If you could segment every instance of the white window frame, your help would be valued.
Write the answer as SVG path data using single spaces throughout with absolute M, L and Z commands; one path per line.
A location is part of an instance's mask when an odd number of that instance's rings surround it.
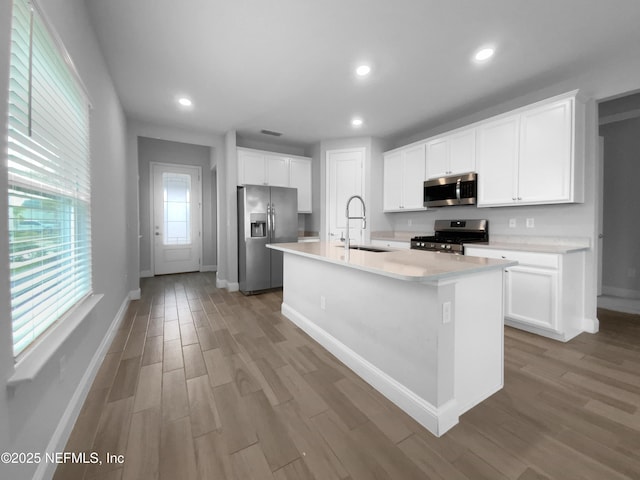
M 8 153 L 8 197 L 19 198 L 18 189 L 22 189 L 25 199 L 39 191 L 56 200 L 51 202 L 58 209 L 70 199 L 72 205 L 54 234 L 45 241 L 42 233 L 33 248 L 43 257 L 38 267 L 25 254 L 15 255 L 15 245 L 24 238 L 31 242 L 31 235 L 20 231 L 20 217 L 10 218 L 17 207 L 28 213 L 38 212 L 36 207 L 9 205 L 10 255 L 10 282 L 20 280 L 26 272 L 45 277 L 45 270 L 74 273 L 50 277 L 55 279 L 62 278 L 50 290 L 68 292 L 54 297 L 60 306 L 55 313 L 46 315 L 45 328 L 25 346 L 16 351 L 16 343 L 13 337 L 15 365 L 14 373 L 6 382 L 10 386 L 34 379 L 67 338 L 88 315 L 102 297 L 93 293 L 92 286 L 90 159 L 90 99 L 67 51 L 43 13 L 32 0 L 14 0 L 13 9 L 9 106 Z M 17 16 L 22 20 L 22 30 L 15 36 L 16 44 L 23 48 L 14 47 L 14 26 Z M 76 236 L 78 219 L 83 220 L 87 233 L 80 238 Z M 28 230 L 40 222 L 31 220 L 22 222 Z M 64 118 L 69 119 L 66 130 L 60 130 Z M 80 272 L 81 278 L 79 285 L 75 280 L 75 272 Z M 70 153 L 77 145 L 82 145 L 78 153 Z M 82 206 L 86 214 L 78 215 L 78 206 Z M 27 293 L 36 296 L 37 285 Z M 12 331 L 14 330 L 14 306 L 12 306 Z M 82 265 L 76 262 L 77 257 L 85 259 Z M 44 52 L 42 56 L 34 57 L 34 52 Z M 79 251 L 80 244 L 86 253 Z M 61 266 L 71 264 L 71 269 Z

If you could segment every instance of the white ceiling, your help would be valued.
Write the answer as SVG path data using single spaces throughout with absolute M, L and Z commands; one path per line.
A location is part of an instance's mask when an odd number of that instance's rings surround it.
M 566 79 L 605 64 L 610 58 L 638 53 L 640 45 L 640 0 L 178 0 L 86 0 L 97 35 L 126 114 L 131 118 L 164 125 L 222 133 L 234 129 L 245 136 L 258 135 L 261 128 L 283 132 L 282 142 L 309 144 L 322 139 L 361 136 L 388 137 L 465 114 Z M 481 66 L 470 61 L 475 49 L 488 43 L 496 46 L 494 60 Z M 370 78 L 356 79 L 353 70 L 361 61 L 373 65 Z M 175 101 L 179 94 L 193 98 L 192 110 L 179 109 Z M 363 117 L 365 124 L 356 131 L 349 124 L 354 114 Z

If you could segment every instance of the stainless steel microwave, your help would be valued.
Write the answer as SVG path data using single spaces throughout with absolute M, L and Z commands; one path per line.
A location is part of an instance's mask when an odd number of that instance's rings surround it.
M 472 205 L 476 204 L 477 196 L 477 173 L 466 173 L 461 175 L 455 175 L 428 180 L 424 182 L 423 193 L 423 203 L 425 207 L 437 207 L 459 205 Z

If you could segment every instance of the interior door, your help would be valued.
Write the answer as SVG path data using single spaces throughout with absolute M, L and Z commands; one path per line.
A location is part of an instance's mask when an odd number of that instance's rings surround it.
M 347 225 L 345 211 L 347 201 L 353 195 L 359 195 L 364 197 L 363 181 L 364 148 L 327 151 L 328 177 L 328 217 L 327 221 L 328 229 L 328 241 L 337 242 L 346 235 Z M 349 225 L 349 238 L 353 244 L 362 243 L 364 236 L 361 220 L 350 220 Z M 349 213 L 351 217 L 362 216 L 362 207 L 359 201 L 355 200 L 351 202 Z
M 152 163 L 152 173 L 153 211 L 152 215 L 154 274 L 166 274 L 199 271 L 200 267 L 201 235 L 201 194 L 200 167 Z

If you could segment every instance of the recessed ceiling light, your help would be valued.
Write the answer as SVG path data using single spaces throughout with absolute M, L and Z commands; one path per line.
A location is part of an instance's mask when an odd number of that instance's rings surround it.
M 360 118 L 354 118 L 353 120 L 352 118 L 351 125 L 354 127 L 358 127 L 362 126 L 363 122 L 364 121 Z
M 493 56 L 495 52 L 495 50 L 494 49 L 490 47 L 486 47 L 479 50 L 478 50 L 474 56 L 474 59 L 479 62 L 482 62 L 487 60 Z
M 185 97 L 181 97 L 178 99 L 178 103 L 183 106 L 187 107 L 192 106 L 192 102 L 189 98 Z
M 371 67 L 367 65 L 359 65 L 356 70 L 356 74 L 359 76 L 365 76 L 369 74 L 371 70 Z

